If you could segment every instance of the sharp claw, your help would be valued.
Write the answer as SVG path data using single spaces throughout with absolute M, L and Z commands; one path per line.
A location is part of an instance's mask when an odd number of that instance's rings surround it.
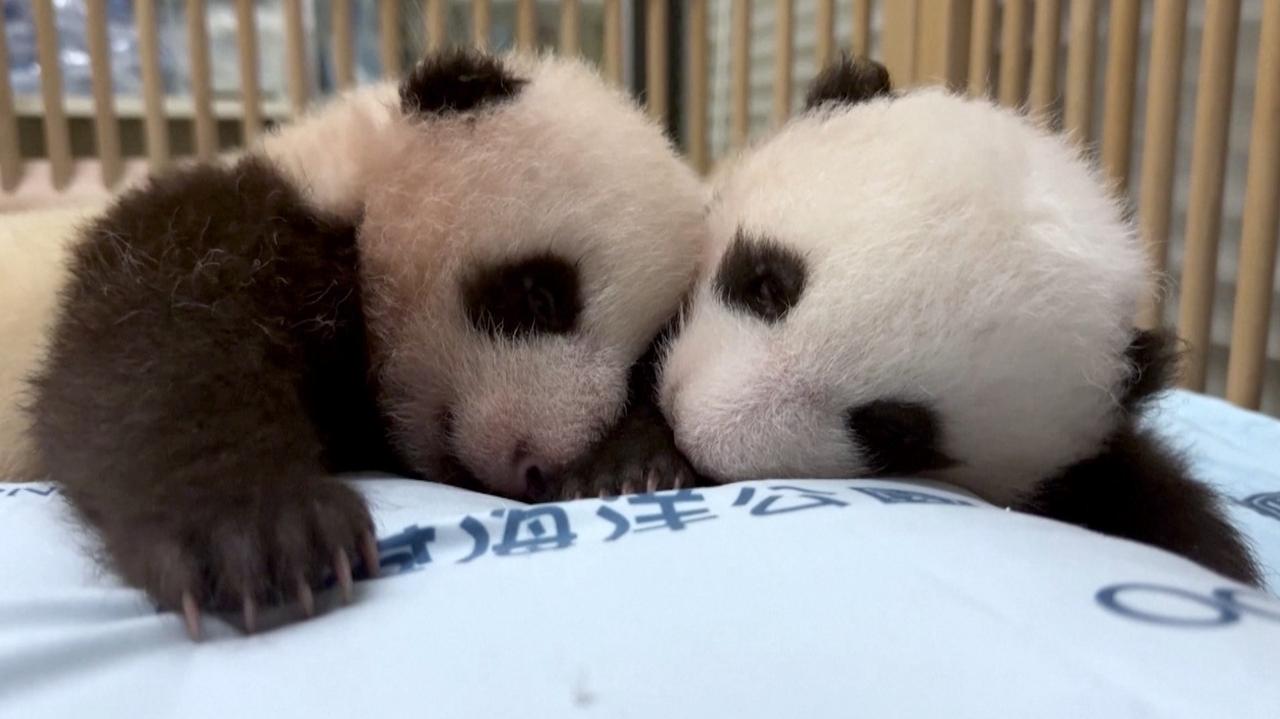
M 602 488 L 599 492 L 598 497 L 600 499 L 607 499 L 609 496 L 607 490 Z
M 380 561 L 377 541 L 372 532 L 365 531 L 361 537 L 360 548 L 366 572 L 370 578 L 375 578 L 379 575 L 380 569 Z
M 675 477 L 673 484 L 673 489 L 678 490 L 682 489 L 685 478 L 684 472 L 678 472 Z
M 652 471 L 648 473 L 646 483 L 646 492 L 651 494 L 657 491 L 658 482 L 657 473 Z
M 334 562 L 334 569 L 341 589 L 343 602 L 347 604 L 351 603 L 353 592 L 353 583 L 350 562 L 344 549 L 339 549 L 335 551 Z
M 243 605 L 242 609 L 245 628 L 247 633 L 254 633 L 256 626 L 256 606 L 251 596 L 245 595 L 243 599 Z
M 628 481 L 622 484 L 620 492 L 621 495 L 628 495 L 633 494 L 633 489 L 631 483 Z
M 190 592 L 183 592 L 181 601 L 186 630 L 190 638 L 194 641 L 199 641 L 201 637 L 201 621 L 199 608 Z
M 305 616 L 309 618 L 314 616 L 315 612 L 315 603 L 312 591 L 304 576 L 300 572 L 296 578 L 298 600 L 302 607 Z M 345 559 L 345 552 L 343 556 Z

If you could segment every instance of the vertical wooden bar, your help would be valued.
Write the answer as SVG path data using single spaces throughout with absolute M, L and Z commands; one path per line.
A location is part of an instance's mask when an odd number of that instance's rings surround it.
M 262 116 L 259 77 L 259 60 L 255 10 L 256 0 L 237 0 L 236 5 L 237 36 L 242 114 L 243 141 L 245 145 L 252 143 L 262 131 Z
M 385 0 L 378 3 L 379 10 L 380 38 L 380 56 L 383 76 L 387 78 L 398 78 L 402 68 L 402 47 L 400 31 L 400 4 L 398 0 Z
M 793 45 L 793 28 L 794 4 L 793 0 L 775 0 L 776 11 L 775 22 L 775 35 L 773 121 L 775 125 L 780 125 L 789 117 L 792 91 Z
M 473 44 L 477 49 L 484 50 L 488 49 L 491 23 L 491 9 L 489 0 L 472 0 L 472 38 Z
M 561 54 L 567 56 L 573 56 L 578 54 L 580 49 L 580 5 L 579 0 L 561 0 L 560 7 L 559 36 L 559 49 Z
M 707 80 L 708 70 L 707 29 L 707 0 L 688 0 L 689 40 L 688 90 L 689 124 L 688 148 L 692 165 L 700 172 L 705 172 L 709 166 L 709 155 L 707 129 Z
M 952 88 L 962 88 L 968 56 L 968 47 L 972 6 L 971 0 L 931 0 L 922 4 L 918 22 L 916 80 L 922 83 L 943 84 Z
M 603 35 L 604 73 L 606 78 L 621 86 L 623 79 L 622 48 L 622 22 L 620 0 L 604 0 L 603 17 Z
M 1222 212 L 1224 179 L 1227 165 L 1230 120 L 1240 8 L 1240 0 L 1217 0 L 1206 7 L 1196 93 L 1195 124 L 1189 180 L 1189 191 L 1177 332 L 1189 345 L 1182 367 L 1181 385 L 1193 391 L 1204 391 L 1211 338 L 1212 312 L 1216 282 L 1218 244 Z
M 96 153 L 99 163 L 104 187 L 113 188 L 123 173 L 118 121 L 115 110 L 105 0 L 86 0 L 86 34 L 91 66 L 91 79 L 94 102 Z
M 0 24 L 0 190 L 10 190 L 16 187 L 20 181 L 23 173 L 22 161 L 18 139 L 18 123 L 13 100 L 7 39 L 2 23 Z
M 1033 36 L 1029 106 L 1032 115 L 1046 123 L 1050 121 L 1058 90 L 1057 86 L 1061 29 L 1061 0 L 1035 0 L 1033 20 Z
M 646 56 L 646 102 L 649 115 L 660 122 L 665 122 L 667 114 L 667 95 L 668 89 L 666 45 L 667 35 L 667 0 L 646 0 L 646 30 L 645 34 Z
M 516 15 L 516 44 L 518 49 L 527 52 L 534 50 L 537 43 L 537 10 L 535 0 L 517 0 Z
M 894 0 L 885 3 L 883 7 L 882 56 L 895 86 L 907 87 L 916 83 L 916 43 L 918 28 L 919 0 Z
M 426 0 L 424 13 L 425 33 L 428 51 L 435 52 L 445 48 L 447 41 L 446 6 L 447 0 Z
M 153 171 L 162 169 L 169 163 L 169 147 L 164 104 L 164 89 L 159 64 L 158 42 L 154 0 L 135 0 L 135 18 L 138 36 L 138 47 L 144 104 L 146 144 L 150 166 Z
M 1102 167 L 1118 191 L 1127 191 L 1131 159 L 1132 121 L 1136 90 L 1135 86 L 1141 15 L 1141 0 L 1113 0 L 1110 11 L 1106 75 L 1105 79 L 1102 154 Z
M 751 22 L 751 0 L 732 0 L 730 21 L 731 51 L 731 109 L 730 140 L 732 147 L 739 148 L 746 144 L 750 129 L 749 124 Z
M 215 157 L 217 150 L 217 132 L 216 121 L 213 113 L 205 0 L 186 0 L 187 37 L 190 62 L 190 81 L 194 113 L 194 131 L 197 157 L 202 160 L 209 160 Z
M 1263 6 L 1256 78 L 1242 234 L 1227 379 L 1227 398 L 1238 405 L 1254 410 L 1260 405 L 1266 356 L 1277 248 L 1277 227 L 1280 216 L 1280 2 L 1265 2 Z
M 72 164 L 69 129 L 63 104 L 62 77 L 59 56 L 57 31 L 52 0 L 33 0 L 33 5 L 44 115 L 43 120 L 47 157 L 50 164 L 53 187 L 61 191 L 70 181 L 72 172 Z
M 816 0 L 815 37 L 815 66 L 819 71 L 830 62 L 834 53 L 834 30 L 835 8 L 834 0 Z
M 306 52 L 301 0 L 283 0 L 283 7 L 285 23 L 286 58 L 288 72 L 288 87 L 292 109 L 295 115 L 305 111 L 309 95 Z
M 996 8 L 995 0 L 975 0 L 972 20 L 968 77 L 968 95 L 975 97 L 989 97 L 991 93 L 991 74 Z
M 1093 113 L 1098 15 L 1098 0 L 1072 0 L 1070 7 L 1070 23 L 1068 47 L 1068 61 L 1064 110 L 1064 129 L 1082 144 L 1088 144 L 1092 138 Z
M 344 90 L 353 86 L 355 81 L 354 54 L 354 44 L 352 32 L 351 7 L 350 0 L 331 0 L 331 19 L 335 76 L 338 88 Z
M 851 43 L 851 52 L 856 57 L 867 57 L 870 53 L 871 23 L 871 0 L 853 0 Z
M 1147 92 L 1139 206 L 1139 224 L 1154 270 L 1163 274 L 1167 259 L 1167 238 L 1170 226 L 1174 169 L 1176 165 L 1177 140 L 1187 0 L 1155 0 L 1149 71 L 1147 78 Z M 1144 301 L 1139 320 L 1140 326 L 1150 328 L 1161 323 L 1163 299 L 1162 293 L 1152 292 Z M 1231 78 L 1221 78 L 1219 82 L 1229 82 Z
M 1001 32 L 1001 52 L 998 91 L 999 102 L 1005 106 L 1017 108 L 1024 103 L 1027 74 L 1027 58 L 1025 50 L 1025 40 L 1028 16 L 1027 0 L 1005 0 Z

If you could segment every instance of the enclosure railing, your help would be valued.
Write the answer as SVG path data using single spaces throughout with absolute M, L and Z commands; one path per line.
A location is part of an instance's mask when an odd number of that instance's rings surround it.
M 706 172 L 715 161 L 710 138 L 710 5 L 719 10 L 727 3 L 727 145 L 741 147 L 751 135 L 752 66 L 757 55 L 754 15 L 768 14 L 772 25 L 771 123 L 781 123 L 792 113 L 796 80 L 796 38 L 806 38 L 817 68 L 845 49 L 857 55 L 878 54 L 900 87 L 937 82 L 1017 108 L 1097 151 L 1102 167 L 1117 189 L 1127 191 L 1134 157 L 1139 156 L 1137 216 L 1154 268 L 1168 268 L 1184 61 L 1187 54 L 1188 0 L 885 0 L 874 4 L 869 0 L 724 0 L 599 0 L 599 27 L 584 28 L 581 1 L 514 0 L 514 46 L 527 51 L 540 47 L 539 9 L 558 5 L 556 51 L 577 54 L 585 32 L 599 32 L 602 74 L 615 82 L 644 77 L 638 88 L 651 115 L 665 122 L 678 115 L 682 144 L 694 166 Z M 38 204 L 38 198 L 106 193 L 140 174 L 170 165 L 173 99 L 164 94 L 154 0 L 134 1 L 146 160 L 123 157 L 104 0 L 85 0 L 86 40 L 91 63 L 94 145 L 88 160 L 74 160 L 60 69 L 58 32 L 51 0 L 31 0 L 40 68 L 42 157 L 21 149 L 4 32 L 0 37 L 0 209 Z M 1203 392 L 1209 365 L 1221 228 L 1242 0 L 1204 0 L 1187 193 L 1176 311 L 1163 306 L 1167 293 L 1154 291 L 1141 316 L 1144 325 L 1173 314 L 1189 349 L 1183 385 Z M 1256 77 L 1225 387 L 1226 398 L 1244 407 L 1259 407 L 1268 366 L 1280 202 L 1280 1 L 1262 0 L 1257 57 L 1246 58 Z M 212 97 L 206 0 L 185 0 L 186 39 L 192 155 L 208 159 L 220 151 L 218 117 L 239 117 L 239 144 L 253 141 L 267 122 L 301 112 L 313 98 L 306 13 L 315 6 L 303 0 L 282 0 L 287 106 L 264 101 L 259 82 L 261 58 L 252 0 L 235 0 L 240 97 L 231 106 Z M 470 36 L 450 37 L 445 15 L 459 3 L 423 0 L 415 16 L 402 2 L 376 2 L 381 73 L 395 77 L 405 64 L 405 23 L 421 22 L 423 45 L 432 50 L 453 41 L 490 47 L 493 12 L 489 0 L 469 2 Z M 338 89 L 357 83 L 351 0 L 330 0 L 331 62 Z M 1144 27 L 1150 39 L 1146 60 L 1145 120 L 1136 144 L 1134 127 Z M 843 13 L 849 43 L 840 48 L 836 29 Z M 811 27 L 797 27 L 797 5 L 805 8 Z M 672 89 L 672 63 L 680 63 L 678 89 Z

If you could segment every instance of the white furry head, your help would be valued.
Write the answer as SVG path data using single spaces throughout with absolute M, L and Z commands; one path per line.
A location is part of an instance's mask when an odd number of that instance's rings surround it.
M 1009 110 L 932 89 L 813 108 L 719 173 L 710 214 L 711 252 L 684 329 L 667 351 L 659 395 L 681 448 L 701 471 L 722 479 L 783 476 L 853 476 L 881 471 L 911 471 L 964 485 L 996 501 L 1008 501 L 1035 481 L 1097 449 L 1118 420 L 1116 395 L 1130 370 L 1126 358 L 1137 302 L 1147 280 L 1142 249 L 1111 195 L 1074 149 Z
M 679 160 L 659 128 L 644 118 L 634 103 L 577 61 L 451 55 L 422 64 L 406 79 L 394 110 L 360 160 L 368 167 L 360 239 L 366 308 L 382 396 L 398 446 L 414 468 L 436 478 L 455 469 L 498 492 L 521 496 L 534 475 L 549 475 L 584 451 L 620 413 L 626 400 L 628 372 L 692 286 L 705 234 L 705 191 L 694 173 Z

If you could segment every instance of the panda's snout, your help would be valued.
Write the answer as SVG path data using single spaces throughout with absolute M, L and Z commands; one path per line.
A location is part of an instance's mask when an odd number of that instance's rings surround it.
M 530 450 L 528 444 L 522 441 L 517 443 L 503 488 L 504 492 L 514 498 L 532 502 L 542 501 L 546 499 L 550 489 L 550 483 L 554 475 L 551 463 Z

